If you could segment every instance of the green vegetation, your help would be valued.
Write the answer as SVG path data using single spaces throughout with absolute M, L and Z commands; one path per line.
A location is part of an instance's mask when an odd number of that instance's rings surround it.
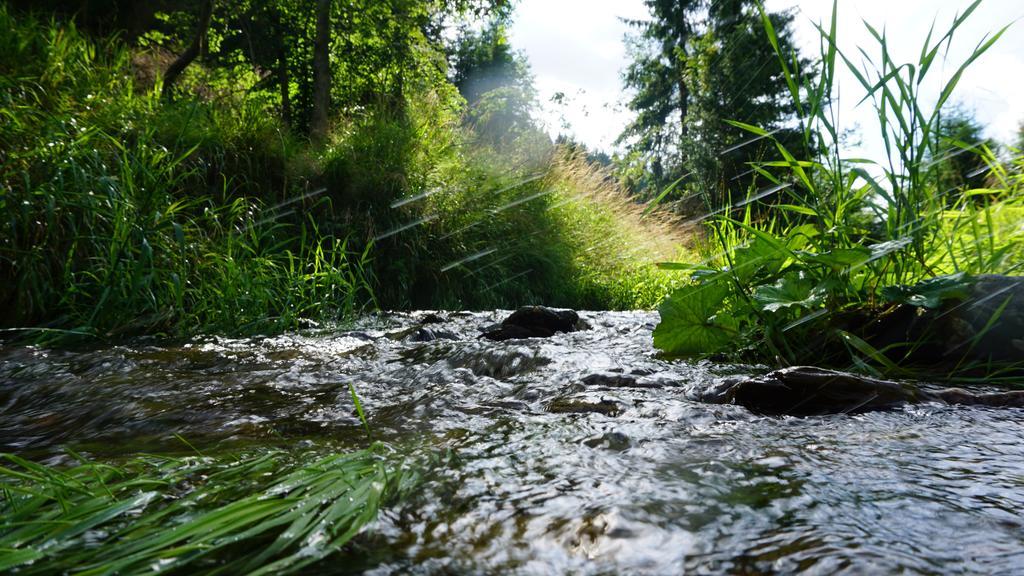
M 119 466 L 84 461 L 64 470 L 39 465 L 13 455 L 0 455 L 0 571 L 24 574 L 125 574 L 152 571 L 185 571 L 192 573 L 286 574 L 298 572 L 339 551 L 376 517 L 379 509 L 407 497 L 420 479 L 379 445 L 367 450 L 318 458 L 270 450 L 229 457 L 139 457 Z
M 177 11 L 156 14 L 130 44 L 120 37 L 96 38 L 68 21 L 48 20 L 0 7 L 0 228 L 0 327 L 33 337 L 79 335 L 114 338 L 135 334 L 254 333 L 296 328 L 303 319 L 335 321 L 369 308 L 487 308 L 535 303 L 594 308 L 653 307 L 673 280 L 652 264 L 679 255 L 681 237 L 660 214 L 642 214 L 608 178 L 595 174 L 583 159 L 558 149 L 528 120 L 532 97 L 522 64 L 517 78 L 472 82 L 473 70 L 495 71 L 489 60 L 511 61 L 508 51 L 464 48 L 457 81 L 473 90 L 471 107 L 447 77 L 441 30 L 449 19 L 502 11 L 502 3 L 330 2 L 331 46 L 330 127 L 320 139 L 307 139 L 315 114 L 314 32 L 310 5 L 252 1 L 231 14 L 214 2 L 212 22 L 200 42 L 202 54 L 169 87 L 160 73 L 203 24 L 188 1 Z M 477 48 L 503 40 L 494 34 L 477 40 Z
M 919 92 L 939 54 L 945 51 L 963 23 L 979 4 L 974 2 L 943 34 L 928 37 L 918 61 L 903 64 L 893 61 L 884 35 L 872 30 L 881 59 L 859 68 L 837 48 L 835 12 L 830 27 L 822 28 L 821 73 L 816 77 L 803 76 L 789 64 L 795 58 L 779 44 L 770 18 L 762 11 L 764 25 L 783 67 L 803 135 L 803 150 L 791 150 L 765 129 L 735 122 L 756 137 L 774 142 L 778 159 L 752 165 L 767 185 L 736 204 L 737 210 L 716 215 L 708 222 L 711 238 L 704 263 L 665 265 L 690 271 L 691 283 L 675 292 L 661 307 L 663 322 L 655 332 L 655 344 L 670 354 L 685 355 L 744 350 L 755 357 L 788 364 L 810 363 L 852 366 L 873 372 L 904 373 L 918 343 L 901 341 L 877 350 L 858 330 L 872 318 L 886 315 L 898 304 L 937 309 L 945 299 L 963 298 L 974 274 L 1018 272 L 1024 249 L 1024 233 L 1019 226 L 1024 200 L 1020 158 L 1004 166 L 982 142 L 978 159 L 988 164 L 988 187 L 967 189 L 968 181 L 949 189 L 950 165 L 935 160 L 970 144 L 959 142 L 950 150 L 948 134 L 940 129 L 941 109 L 948 102 L 964 69 L 982 55 L 1003 32 L 985 38 L 943 85 L 934 109 L 926 109 Z M 842 157 L 840 146 L 841 129 L 829 104 L 838 67 L 845 64 L 858 79 L 874 104 L 892 163 L 875 163 Z M 782 194 L 789 200 L 759 218 L 751 205 L 766 192 Z M 976 367 L 961 362 L 958 370 Z
M 1009 161 L 951 96 L 962 74 L 1003 32 L 985 38 L 942 87 L 939 102 L 925 106 L 924 87 L 978 1 L 941 34 L 930 34 L 915 62 L 895 63 L 885 35 L 870 28 L 880 58 L 859 66 L 836 45 L 836 17 L 821 31 L 821 59 L 813 64 L 793 50 L 790 13 L 770 13 L 754 0 L 646 0 L 653 19 L 641 22 L 625 84 L 637 91 L 628 107 L 638 115 L 622 136 L 626 154 L 612 159 L 576 143 L 553 144 L 534 118 L 537 102 L 528 65 L 507 41 L 511 4 L 504 0 L 207 0 L 158 2 L 48 0 L 0 5 L 0 331 L 36 341 L 279 332 L 382 308 L 492 308 L 534 304 L 593 309 L 661 308 L 653 343 L 671 357 L 721 356 L 772 364 L 838 365 L 876 374 L 914 375 L 920 342 L 874 340 L 868 324 L 909 309 L 912 320 L 967 295 L 978 274 L 1019 274 L 1024 256 L 1024 159 L 1018 142 Z M 339 455 L 255 450 L 250 453 L 177 458 L 133 455 L 125 462 L 48 466 L 0 453 L 0 572 L 107 574 L 170 570 L 192 573 L 282 573 L 302 571 L 341 551 L 387 506 L 407 497 L 421 479 L 386 446 Z M 844 65 L 859 80 L 875 110 L 888 157 L 877 163 L 845 157 L 835 107 L 837 75 Z M 615 402 L 550 402 L 551 413 L 617 413 Z M 968 361 L 965 356 L 949 374 L 999 375 L 1007 367 Z M 366 430 L 370 427 L 353 383 L 345 390 Z
M 797 112 L 794 103 L 788 98 L 786 81 L 771 45 L 766 40 L 755 0 L 645 0 L 652 18 L 631 23 L 639 32 L 632 42 L 633 61 L 623 76 L 626 86 L 637 90 L 627 105 L 636 115 L 620 137 L 620 142 L 628 144 L 628 153 L 618 161 L 620 176 L 636 194 L 678 204 L 678 208 L 688 211 L 720 209 L 731 196 L 742 196 L 757 177 L 747 164 L 762 159 L 773 149 L 769 141 L 750 141 L 750 135 L 727 122 L 736 118 L 771 131 L 776 140 L 788 146 L 799 143 L 799 135 L 787 121 Z M 769 13 L 783 50 L 792 50 L 792 12 Z M 810 69 L 810 63 L 799 58 L 787 64 Z

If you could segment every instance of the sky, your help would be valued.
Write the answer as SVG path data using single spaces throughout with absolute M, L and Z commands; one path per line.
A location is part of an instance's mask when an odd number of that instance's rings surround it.
M 625 106 L 628 95 L 621 83 L 621 73 L 629 63 L 623 38 L 629 28 L 621 19 L 643 19 L 649 15 L 642 0 L 519 0 L 510 34 L 512 45 L 529 59 L 542 108 L 541 119 L 552 134 L 569 133 L 594 148 L 612 152 L 614 140 L 631 117 Z M 958 33 L 945 63 L 934 72 L 947 80 L 984 35 L 1011 23 L 1010 29 L 962 78 L 952 99 L 970 109 L 987 129 L 986 136 L 1010 143 L 1024 117 L 1024 19 L 1024 3 L 1020 0 L 985 0 Z M 841 49 L 853 55 L 857 46 L 871 47 L 873 42 L 862 21 L 888 32 L 890 49 L 899 61 L 915 61 L 934 18 L 937 30 L 944 30 L 957 13 L 969 7 L 970 0 L 839 0 L 838 41 Z M 838 78 L 841 99 L 840 121 L 844 128 L 860 129 L 862 145 L 848 151 L 880 160 L 881 142 L 873 135 L 878 129 L 869 102 L 855 108 L 864 91 L 848 72 Z M 830 21 L 832 2 L 825 0 L 766 0 L 769 10 L 797 9 L 795 36 L 806 54 L 817 55 L 819 36 L 812 23 Z M 556 92 L 566 95 L 561 106 L 550 100 Z M 937 85 L 925 95 L 932 103 L 938 97 Z

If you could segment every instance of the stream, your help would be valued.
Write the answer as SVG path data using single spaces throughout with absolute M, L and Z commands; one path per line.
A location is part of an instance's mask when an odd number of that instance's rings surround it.
M 1022 573 L 1024 563 L 1024 410 L 924 403 L 877 412 L 799 418 L 758 416 L 739 406 L 703 404 L 694 398 L 724 377 L 763 373 L 758 367 L 660 360 L 651 345 L 655 312 L 580 313 L 592 329 L 545 338 L 491 342 L 477 336 L 509 313 L 420 312 L 369 316 L 342 330 L 316 329 L 282 336 L 235 339 L 206 337 L 175 345 L 141 341 L 131 345 L 64 350 L 35 347 L 0 347 L 0 450 L 51 464 L 69 462 L 68 448 L 98 459 L 115 460 L 142 452 L 181 453 L 189 450 L 226 451 L 266 445 L 328 451 L 365 447 L 370 441 L 354 407 L 350 386 L 358 393 L 373 438 L 418 461 L 433 462 L 421 491 L 410 501 L 386 511 L 345 555 L 323 567 L 336 573 L 403 574 L 582 574 L 911 573 Z

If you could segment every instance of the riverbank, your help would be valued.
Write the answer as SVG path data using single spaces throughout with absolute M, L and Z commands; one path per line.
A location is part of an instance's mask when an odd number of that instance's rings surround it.
M 510 142 L 489 145 L 461 121 L 464 102 L 444 78 L 407 90 L 400 108 L 347 108 L 336 117 L 327 140 L 316 144 L 288 127 L 272 109 L 274 105 L 216 83 L 208 71 L 196 71 L 180 80 L 194 95 L 167 101 L 159 93 L 158 53 L 130 47 L 118 39 L 89 38 L 70 23 L 17 15 L 0 8 L 0 67 L 5 98 L 2 104 L 0 201 L 0 326 L 8 336 L 118 339 L 141 334 L 177 337 L 206 332 L 238 335 L 275 332 L 345 318 L 370 309 L 510 307 L 537 302 L 570 307 L 625 309 L 655 306 L 677 280 L 652 264 L 680 256 L 687 238 L 663 213 L 645 213 L 605 174 L 577 154 L 556 147 L 535 129 Z

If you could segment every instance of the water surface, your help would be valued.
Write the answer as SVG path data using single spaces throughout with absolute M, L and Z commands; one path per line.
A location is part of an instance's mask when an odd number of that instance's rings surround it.
M 323 566 L 337 572 L 440 574 L 513 573 L 529 574 L 710 573 L 1022 573 L 1024 565 L 1024 410 L 925 404 L 884 412 L 804 418 L 763 418 L 738 407 L 695 402 L 695 395 L 725 375 L 757 372 L 751 367 L 662 361 L 655 356 L 650 338 L 657 315 L 646 313 L 584 313 L 593 329 L 546 339 L 496 343 L 477 339 L 481 329 L 505 316 L 503 312 L 382 315 L 365 318 L 353 329 L 245 339 L 205 338 L 174 346 L 141 344 L 68 351 L 20 347 L 0 350 L 0 449 L 54 464 L 67 460 L 65 448 L 112 460 L 142 452 L 189 451 L 182 438 L 202 451 L 234 450 L 257 444 L 335 450 L 367 446 L 368 440 L 353 406 L 349 386 L 355 387 L 367 413 L 373 437 L 422 462 L 434 462 L 421 493 L 411 502 L 387 512 L 346 556 Z M 621 386 L 614 374 L 638 375 L 637 386 Z

